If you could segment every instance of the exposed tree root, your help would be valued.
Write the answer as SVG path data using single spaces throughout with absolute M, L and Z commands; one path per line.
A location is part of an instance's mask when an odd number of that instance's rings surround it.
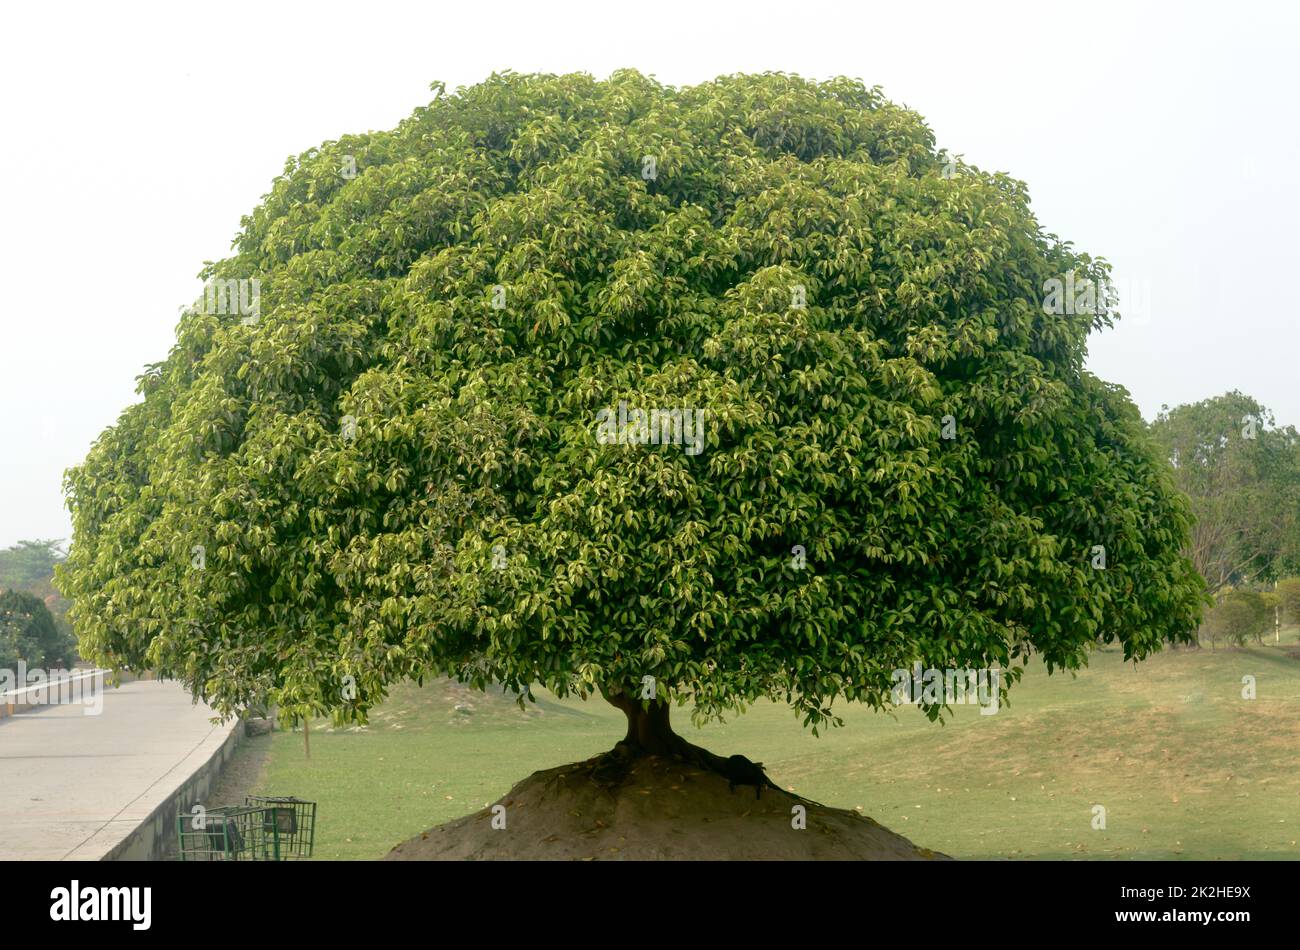
M 669 757 L 704 771 L 713 772 L 725 778 L 733 792 L 738 785 L 755 787 L 755 798 L 760 798 L 763 787 L 778 788 L 766 775 L 760 763 L 756 763 L 739 754 L 723 757 L 691 743 L 672 731 L 669 719 L 669 704 L 662 700 L 655 700 L 645 705 L 625 695 L 606 693 L 605 698 L 628 717 L 628 733 L 612 750 L 593 760 L 590 776 L 597 784 L 607 788 L 614 788 L 621 784 L 637 758 L 650 755 Z

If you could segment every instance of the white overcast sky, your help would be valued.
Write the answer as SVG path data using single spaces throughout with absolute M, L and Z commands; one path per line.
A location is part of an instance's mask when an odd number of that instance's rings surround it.
M 6 169 L 0 251 L 4 298 L 0 339 L 0 543 L 70 535 L 60 478 L 134 397 L 134 377 L 169 350 L 180 305 L 198 297 L 201 262 L 227 255 L 241 216 L 253 208 L 289 155 L 344 133 L 390 128 L 430 97 L 429 82 L 471 85 L 496 70 L 609 73 L 630 66 L 677 86 L 737 71 L 782 70 L 820 79 L 843 74 L 881 85 L 890 98 L 918 110 L 953 154 L 1026 181 L 1043 227 L 1112 262 L 1121 294 L 1147 296 L 1146 312 L 1091 341 L 1090 367 L 1103 378 L 1127 386 L 1148 419 L 1160 408 L 1240 388 L 1273 409 L 1280 422 L 1300 425 L 1300 315 L 1290 292 L 1296 286 L 1300 180 L 1297 116 L 1300 3 L 1262 3 L 842 2 L 692 2 L 515 3 L 263 2 L 245 4 L 11 4 L 5 12 L 0 45 L 0 132 Z

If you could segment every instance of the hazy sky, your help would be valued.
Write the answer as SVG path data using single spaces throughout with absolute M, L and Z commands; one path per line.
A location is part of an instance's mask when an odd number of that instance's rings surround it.
M 677 86 L 740 71 L 782 70 L 820 79 L 841 74 L 860 78 L 927 117 L 941 145 L 982 168 L 1005 171 L 1027 182 L 1043 227 L 1112 262 L 1128 321 L 1091 341 L 1091 370 L 1128 388 L 1148 419 L 1160 408 L 1240 388 L 1273 409 L 1280 422 L 1300 425 L 1300 315 L 1288 292 L 1296 283 L 1300 180 L 1297 122 L 1299 5 L 1292 3 L 896 3 L 741 2 L 505 3 L 263 3 L 130 5 L 10 4 L 0 49 L 0 133 L 7 172 L 0 254 L 5 301 L 0 347 L 0 400 L 5 408 L 0 457 L 0 547 L 22 538 L 69 536 L 60 478 L 134 397 L 134 377 L 169 350 L 180 306 L 199 296 L 201 262 L 226 256 L 238 227 L 291 155 L 344 133 L 388 129 L 430 98 L 429 82 L 471 85 L 495 70 L 608 73 L 630 66 Z

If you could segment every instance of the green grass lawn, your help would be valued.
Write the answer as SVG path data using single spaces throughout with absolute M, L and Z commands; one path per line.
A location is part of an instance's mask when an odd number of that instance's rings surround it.
M 1294 629 L 1279 647 L 1166 652 L 1135 666 L 1113 650 L 1098 651 L 1077 678 L 1030 668 L 997 715 L 979 716 L 976 706 L 957 707 L 946 726 L 932 723 L 910 708 L 890 716 L 848 706 L 843 727 L 813 738 L 786 707 L 763 702 L 731 722 L 706 727 L 691 739 L 725 755 L 738 752 L 763 763 L 776 783 L 831 806 L 855 808 L 924 846 L 962 858 L 1126 858 L 1187 859 L 1296 858 L 1300 853 L 1300 668 Z M 317 858 L 379 858 L 401 839 L 483 807 L 533 771 L 593 756 L 611 746 L 623 733 L 623 715 L 602 702 L 558 701 L 546 694 L 525 713 L 505 696 L 479 694 L 442 682 L 397 687 L 366 728 L 329 731 L 324 719 L 311 728 L 311 759 L 305 758 L 301 733 L 275 732 L 269 754 L 258 792 L 296 795 L 319 802 Z M 1257 699 L 1242 699 L 1242 677 L 1256 677 Z M 1106 808 L 1106 830 L 1092 830 L 1094 805 Z M 693 733 L 685 709 L 674 715 L 678 732 Z

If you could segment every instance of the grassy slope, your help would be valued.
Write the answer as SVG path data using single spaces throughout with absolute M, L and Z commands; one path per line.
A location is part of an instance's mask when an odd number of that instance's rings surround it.
M 738 751 L 764 763 L 776 782 L 831 806 L 855 807 L 919 844 L 963 858 L 1294 858 L 1300 855 L 1300 665 L 1292 630 L 1281 644 L 1235 651 L 1169 651 L 1134 667 L 1112 651 L 1096 652 L 1090 668 L 1074 678 L 1033 668 L 1013 690 L 1011 705 L 982 718 L 975 707 L 958 707 L 947 725 L 933 724 L 909 708 L 892 717 L 849 707 L 845 727 L 814 739 L 785 707 L 762 703 L 731 723 L 707 726 L 694 740 L 726 755 Z M 398 687 L 364 730 L 327 731 L 323 720 L 311 730 L 311 760 L 304 759 L 301 733 L 276 733 L 259 788 L 264 793 L 297 795 L 320 802 L 317 858 L 378 858 L 400 839 L 487 805 L 532 771 L 589 757 L 610 747 L 622 733 L 622 715 L 604 704 L 545 700 L 524 714 L 507 697 L 472 693 L 448 683 Z M 1256 676 L 1258 699 L 1243 701 L 1241 678 Z M 1107 829 L 1092 830 L 1093 805 L 1107 808 Z M 677 729 L 691 731 L 684 711 L 677 713 Z M 474 709 L 455 713 L 454 704 L 469 702 Z

